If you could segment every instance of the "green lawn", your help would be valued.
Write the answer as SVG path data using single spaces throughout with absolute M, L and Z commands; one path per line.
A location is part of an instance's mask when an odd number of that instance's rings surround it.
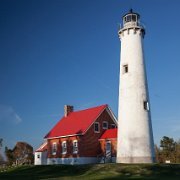
M 0 180 L 8 179 L 19 180 L 24 179 L 22 180 L 39 179 L 144 179 L 158 179 L 167 180 L 167 179 L 171 180 L 175 179 L 180 180 L 180 164 L 150 164 L 146 165 L 140 164 L 129 165 L 121 164 L 97 164 L 95 165 L 78 165 L 74 166 L 66 165 L 59 165 L 37 166 L 23 166 L 10 169 L 5 172 L 0 172 Z

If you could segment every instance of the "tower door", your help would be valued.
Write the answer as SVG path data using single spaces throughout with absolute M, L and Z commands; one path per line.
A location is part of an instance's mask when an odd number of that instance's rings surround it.
M 111 141 L 106 141 L 106 157 L 111 157 Z

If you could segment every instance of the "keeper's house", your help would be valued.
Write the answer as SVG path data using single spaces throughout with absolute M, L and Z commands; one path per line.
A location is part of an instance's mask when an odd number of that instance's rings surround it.
M 107 105 L 103 105 L 79 111 L 73 112 L 73 106 L 66 105 L 64 109 L 65 111 L 64 117 L 55 125 L 45 137 L 45 143 L 40 146 L 35 152 L 35 165 L 50 164 L 85 164 L 94 163 L 111 162 L 115 162 L 116 158 L 117 127 L 117 120 L 113 113 Z

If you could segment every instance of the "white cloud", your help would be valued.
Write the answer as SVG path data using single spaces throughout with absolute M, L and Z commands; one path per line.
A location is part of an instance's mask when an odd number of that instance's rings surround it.
M 18 124 L 22 122 L 22 119 L 21 118 L 15 111 L 11 106 L 1 105 L 0 106 L 0 122 L 3 123 L 9 123 Z

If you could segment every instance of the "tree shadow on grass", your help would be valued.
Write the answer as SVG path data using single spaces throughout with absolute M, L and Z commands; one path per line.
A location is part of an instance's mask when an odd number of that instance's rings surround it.
M 147 165 L 139 164 L 119 164 L 116 168 L 115 170 L 117 174 L 111 177 L 110 179 L 143 179 L 143 180 L 145 179 L 170 180 L 179 180 L 180 178 L 180 164 L 145 164 Z M 109 179 L 110 178 L 103 178 L 105 179 Z
M 4 179 L 9 180 L 7 179 L 19 180 L 24 179 L 22 180 L 44 179 L 53 178 L 70 177 L 74 178 L 73 177 L 82 175 L 88 171 L 89 170 L 90 170 L 93 165 L 84 165 L 86 166 L 80 165 L 73 166 L 71 165 L 48 165 L 44 166 L 33 166 L 29 167 L 29 166 L 20 167 L 10 171 L 2 173 L 0 173 L 0 179 L 2 180 Z
M 172 180 L 180 180 L 180 164 L 124 164 L 94 164 L 90 165 L 57 165 L 35 166 L 25 166 L 13 169 L 7 172 L 0 173 L 0 180 L 9 179 L 18 180 L 49 179 L 94 179 L 132 179 L 145 179 Z

